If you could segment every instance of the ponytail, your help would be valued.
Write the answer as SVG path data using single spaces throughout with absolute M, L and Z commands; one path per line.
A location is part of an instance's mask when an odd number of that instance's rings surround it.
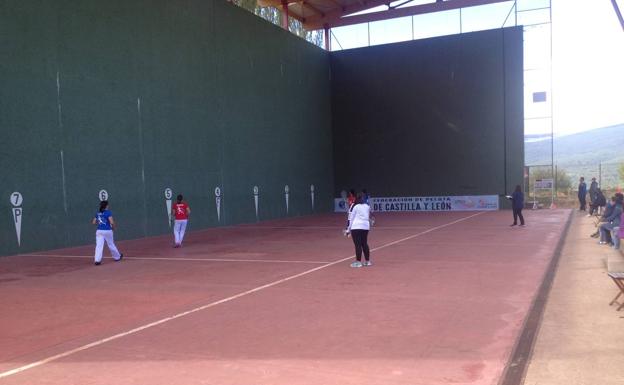
M 106 200 L 102 201 L 101 200 L 99 207 L 99 212 L 101 213 L 106 209 L 108 205 L 108 201 Z

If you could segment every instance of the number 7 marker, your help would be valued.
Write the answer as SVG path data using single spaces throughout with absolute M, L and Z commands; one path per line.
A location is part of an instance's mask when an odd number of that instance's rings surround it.
M 18 246 L 21 246 L 21 228 L 23 211 L 21 207 L 23 200 L 21 193 L 17 192 L 13 192 L 10 196 L 10 203 L 14 206 L 12 209 L 17 238 Z

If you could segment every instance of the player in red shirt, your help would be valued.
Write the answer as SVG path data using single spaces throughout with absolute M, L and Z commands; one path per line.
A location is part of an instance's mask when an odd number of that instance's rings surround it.
M 347 210 L 350 211 L 351 207 L 355 204 L 356 200 L 356 194 L 354 189 L 350 189 L 350 190 L 347 197 L 347 203 L 348 205 Z
M 177 202 L 173 205 L 172 210 L 172 214 L 175 218 L 174 227 L 174 236 L 175 242 L 174 247 L 177 248 L 181 247 L 185 232 L 188 221 L 189 215 L 191 211 L 187 203 L 183 201 L 183 197 L 180 193 L 177 197 Z

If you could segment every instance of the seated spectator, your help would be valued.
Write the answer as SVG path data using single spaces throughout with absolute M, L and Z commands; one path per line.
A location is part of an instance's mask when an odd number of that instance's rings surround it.
M 599 224 L 600 238 L 599 244 L 606 244 L 608 235 L 610 235 L 614 227 L 620 227 L 620 221 L 623 211 L 623 206 L 624 196 L 620 192 L 615 195 L 615 203 L 612 214 L 604 218 L 605 222 Z
M 620 219 L 620 226 L 614 228 L 614 231 L 612 233 L 612 237 L 614 245 L 613 247 L 618 250 L 620 246 L 620 241 L 624 236 L 624 213 L 623 213 Z M 616 232 L 615 229 L 616 229 L 618 230 Z
M 600 188 L 597 188 L 595 197 L 590 204 L 590 207 L 589 216 L 591 216 L 595 214 L 599 214 L 601 210 L 601 208 L 604 208 L 606 204 L 606 199 L 603 193 Z
M 596 222 L 597 231 L 590 236 L 595 238 L 599 237 L 600 233 L 599 229 L 602 224 L 607 223 L 606 218 L 610 216 L 612 214 L 615 207 L 616 197 L 612 196 L 607 203 L 607 204 L 603 212 L 603 215 L 599 218 L 597 224 Z

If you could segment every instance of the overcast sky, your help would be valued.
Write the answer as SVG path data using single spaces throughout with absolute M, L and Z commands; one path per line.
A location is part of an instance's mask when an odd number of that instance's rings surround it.
M 599 127 L 624 123 L 624 33 L 617 18 L 610 0 L 552 0 L 553 22 L 553 86 L 554 120 L 555 132 L 561 134 L 581 131 Z
M 550 87 L 550 25 L 525 28 L 525 69 L 530 69 L 525 72 L 525 134 L 550 134 L 551 130 L 558 135 L 567 134 L 624 123 L 624 34 L 610 0 L 552 0 L 552 23 L 553 35 L 552 64 L 552 84 L 553 122 L 551 127 L 550 103 L 533 103 L 532 92 L 548 91 Z M 412 39 L 412 23 L 410 17 L 372 23 L 334 29 L 334 34 L 343 49 L 366 45 L 370 35 L 371 45 Z M 463 9 L 463 31 L 500 27 L 513 5 L 512 1 Z M 458 11 L 452 11 L 419 16 L 416 23 L 422 31 L 416 31 L 417 38 L 459 33 Z M 518 17 L 519 22 L 524 24 L 547 22 L 549 17 L 547 10 L 535 12 L 542 15 L 536 20 L 531 18 L 530 12 Z M 518 9 L 533 9 L 548 6 L 548 0 L 518 0 Z M 431 0 L 415 0 L 404 6 L 410 6 L 431 2 Z M 623 12 L 624 0 L 617 0 Z M 368 11 L 385 10 L 383 6 Z M 506 25 L 513 25 L 513 15 Z

